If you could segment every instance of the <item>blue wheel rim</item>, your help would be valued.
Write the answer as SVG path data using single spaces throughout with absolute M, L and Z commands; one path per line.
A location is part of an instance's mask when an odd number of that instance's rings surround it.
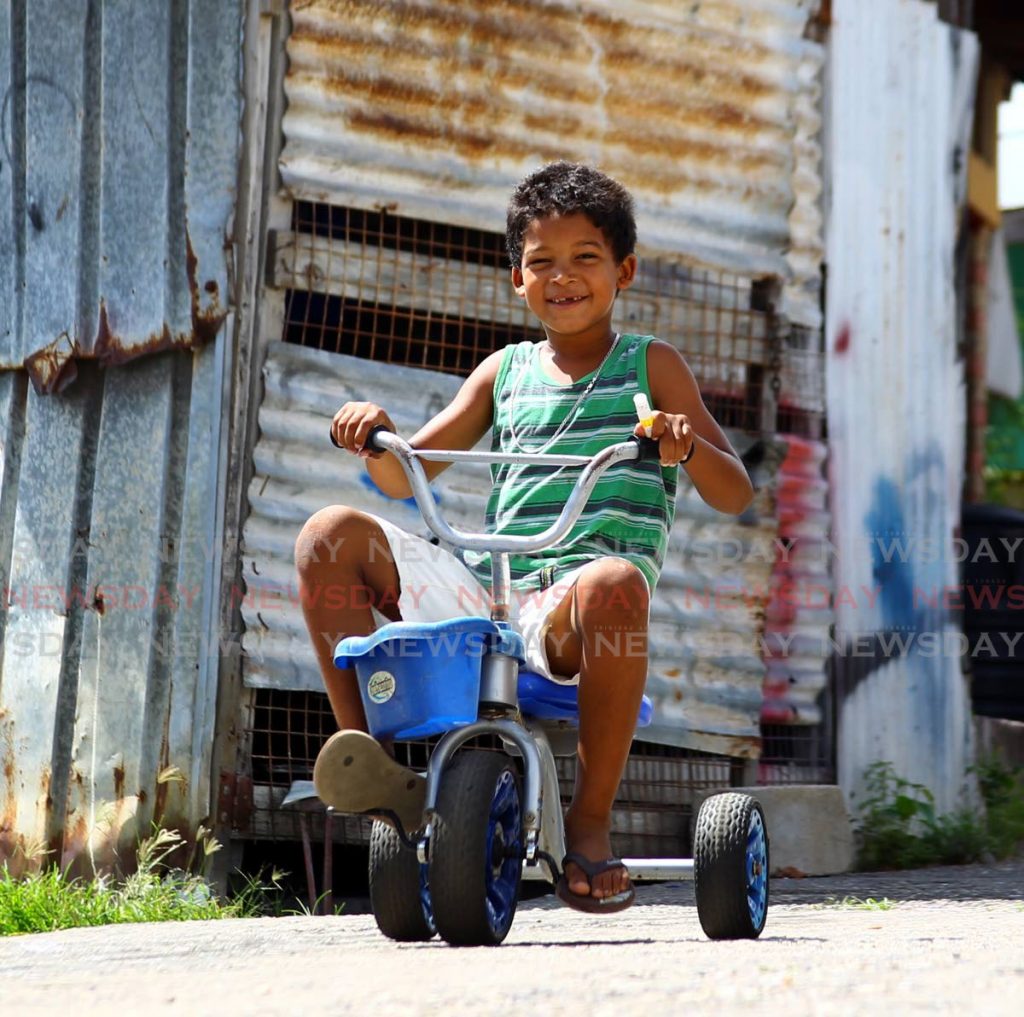
M 436 934 L 436 925 L 434 919 L 431 900 L 429 890 L 428 877 L 429 865 L 422 863 L 419 866 L 419 898 L 424 918 L 431 935 Z
M 506 768 L 497 781 L 492 799 L 487 830 L 485 870 L 486 904 L 488 921 L 493 932 L 501 936 L 507 930 L 514 916 L 518 893 L 518 885 L 521 873 L 521 809 L 517 784 L 513 773 Z
M 767 904 L 768 888 L 768 874 L 767 843 L 764 825 L 760 811 L 755 808 L 751 814 L 748 829 L 746 852 L 746 895 L 752 923 L 755 929 L 760 929 L 764 921 Z

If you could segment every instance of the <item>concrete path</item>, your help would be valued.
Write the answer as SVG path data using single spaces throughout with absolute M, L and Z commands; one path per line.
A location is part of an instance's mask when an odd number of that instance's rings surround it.
M 775 881 L 767 928 L 758 942 L 711 943 L 700 932 L 690 884 L 641 887 L 637 905 L 620 915 L 597 920 L 557 906 L 550 897 L 522 904 L 507 943 L 499 949 L 453 949 L 439 942 L 399 946 L 381 938 L 367 914 L 96 928 L 0 939 L 0 1011 L 6 1017 L 34 1013 L 72 1017 L 145 1014 L 441 1014 L 457 1017 L 491 1013 L 548 1015 L 775 1014 L 856 1014 L 891 1013 L 1021 1014 L 1024 997 L 1024 863 Z M 838 903 L 849 897 L 889 898 L 895 905 L 886 910 Z

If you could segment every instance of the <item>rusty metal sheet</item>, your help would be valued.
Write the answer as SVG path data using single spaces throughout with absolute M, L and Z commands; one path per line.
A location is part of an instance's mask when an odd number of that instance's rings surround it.
M 173 433 L 173 368 L 166 358 L 154 358 L 105 375 L 103 412 L 98 434 L 84 586 L 89 607 L 82 619 L 82 647 L 71 755 L 71 779 L 67 797 L 65 854 L 70 857 L 95 849 L 90 839 L 78 844 L 76 835 L 81 829 L 93 840 L 99 832 L 96 812 L 111 809 L 109 840 L 129 850 L 137 838 L 147 834 L 157 791 L 156 774 L 170 765 L 166 735 L 170 689 L 169 664 L 175 649 L 164 637 L 183 597 L 173 581 L 172 560 L 160 537 L 179 533 L 181 475 L 168 476 L 168 467 L 185 435 Z
M 252 512 L 245 526 L 243 546 L 244 590 L 237 591 L 244 622 L 245 683 L 251 687 L 322 691 L 322 685 L 297 600 L 293 555 L 294 541 L 305 520 L 324 505 L 342 503 L 384 516 L 414 532 L 429 535 L 415 507 L 377 493 L 358 460 L 335 452 L 327 437 L 330 418 L 344 400 L 371 397 L 388 407 L 400 432 L 409 434 L 450 401 L 461 381 L 453 376 L 379 363 L 276 342 L 270 344 L 264 369 L 265 395 L 259 414 L 260 437 L 254 453 L 254 476 L 248 493 Z M 759 644 L 774 554 L 773 465 L 768 464 L 756 506 L 739 521 L 714 513 L 684 480 L 668 560 L 652 606 L 650 693 L 656 702 L 655 723 L 645 731 L 645 740 L 755 758 L 760 747 L 759 718 L 765 669 Z M 490 483 L 486 466 L 468 464 L 447 470 L 435 485 L 443 512 L 456 524 L 471 528 L 481 524 Z M 741 450 L 751 440 L 733 435 Z
M 78 382 L 58 399 L 38 396 L 23 371 L 0 374 L 0 407 L 4 412 L 0 530 L 5 611 L 0 614 L 0 751 L 5 777 L 0 794 L 0 862 L 41 846 L 75 869 L 127 859 L 154 819 L 190 837 L 210 811 L 210 761 L 219 651 L 216 612 L 220 568 L 218 487 L 223 469 L 224 369 L 212 360 L 223 344 L 219 341 L 193 356 L 176 352 L 101 371 L 91 364 L 81 364 Z
M 978 45 L 975 36 L 939 22 L 934 4 L 841 0 L 833 5 L 830 123 L 829 283 L 825 325 L 830 455 L 829 477 L 835 528 L 836 661 L 839 702 L 837 759 L 840 783 L 848 793 L 860 793 L 865 767 L 879 760 L 889 760 L 903 777 L 931 787 L 940 811 L 957 805 L 971 745 L 971 707 L 957 641 L 962 620 L 941 606 L 943 589 L 960 583 L 953 541 L 957 535 L 964 468 L 965 401 L 963 367 L 957 351 L 954 263 L 959 175 L 954 154 L 969 147 L 969 126 L 958 111 L 964 82 L 977 77 Z
M 281 172 L 286 189 L 298 197 L 493 230 L 502 228 L 508 192 L 527 171 L 555 157 L 591 160 L 622 180 L 636 196 L 640 237 L 645 249 L 755 277 L 772 274 L 791 280 L 794 295 L 787 312 L 793 320 L 817 328 L 816 294 L 821 223 L 812 212 L 819 191 L 815 108 L 823 49 L 802 37 L 814 5 L 801 0 L 712 1 L 699 4 L 534 0 L 480 4 L 467 0 L 381 3 L 376 0 L 315 0 L 292 7 Z
M 19 330 L 23 296 L 20 282 L 24 263 L 22 247 L 24 233 L 14 227 L 23 217 L 21 190 L 14 186 L 15 174 L 23 175 L 23 167 L 15 161 L 24 159 L 24 142 L 17 131 L 25 124 L 21 108 L 24 91 L 13 87 L 21 72 L 17 55 L 24 51 L 23 27 L 19 18 L 9 15 L 0 18 L 0 349 L 9 350 Z
M 38 392 L 58 393 L 74 381 L 78 360 L 91 357 L 110 365 L 169 348 L 201 346 L 212 338 L 224 320 L 228 271 L 225 244 L 231 221 L 239 146 L 241 4 L 205 1 L 176 5 L 119 0 L 69 6 L 56 0 L 17 7 L 0 35 L 0 87 L 4 87 L 0 184 L 0 221 L 11 254 L 0 258 L 0 369 L 26 367 Z
M 67 669 L 67 648 L 75 643 L 80 617 L 65 606 L 81 568 L 83 543 L 75 544 L 80 517 L 78 474 L 90 464 L 95 401 L 84 388 L 59 400 L 42 399 L 30 390 L 21 413 L 26 425 L 20 458 L 32 467 L 21 471 L 15 507 L 11 556 L 6 574 L 7 615 L 0 676 L 0 751 L 3 755 L 4 787 L 0 828 L 0 853 L 8 855 L 19 846 L 51 847 L 55 838 L 59 847 L 59 821 L 55 819 L 51 783 L 55 746 L 67 740 L 69 691 L 78 678 Z M 15 494 L 5 482 L 4 502 Z
M 214 342 L 193 353 L 187 425 L 184 447 L 177 441 L 178 456 L 171 459 L 171 471 L 184 478 L 180 512 L 180 537 L 173 551 L 177 555 L 173 579 L 178 598 L 173 618 L 164 632 L 175 648 L 169 664 L 170 692 L 166 733 L 168 758 L 179 767 L 185 780 L 168 788 L 179 796 L 178 812 L 187 818 L 187 827 L 193 831 L 210 814 L 212 765 L 221 649 L 219 594 L 225 552 L 224 527 L 227 456 L 227 415 L 230 405 L 226 385 L 229 338 L 222 332 Z

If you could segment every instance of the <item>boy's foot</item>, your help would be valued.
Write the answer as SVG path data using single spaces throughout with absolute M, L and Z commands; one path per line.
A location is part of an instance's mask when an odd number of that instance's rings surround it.
M 422 776 L 396 762 L 374 738 L 365 732 L 354 730 L 342 730 L 330 737 L 321 750 L 315 763 L 313 777 L 317 794 L 324 803 L 341 813 L 373 814 L 387 821 L 389 812 L 396 814 L 407 835 L 421 828 L 426 782 Z
M 612 856 L 607 824 L 594 824 L 580 823 L 567 815 L 566 820 L 567 843 L 571 846 L 563 861 L 563 874 L 556 888 L 556 894 L 563 903 L 583 911 L 608 913 L 622 910 L 633 903 L 635 891 L 625 866 Z

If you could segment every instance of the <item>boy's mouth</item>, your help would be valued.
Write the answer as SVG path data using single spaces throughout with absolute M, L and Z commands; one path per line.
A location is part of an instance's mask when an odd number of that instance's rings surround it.
M 556 305 L 557 306 L 571 306 L 579 303 L 585 300 L 586 296 L 569 296 L 548 298 L 548 302 Z

